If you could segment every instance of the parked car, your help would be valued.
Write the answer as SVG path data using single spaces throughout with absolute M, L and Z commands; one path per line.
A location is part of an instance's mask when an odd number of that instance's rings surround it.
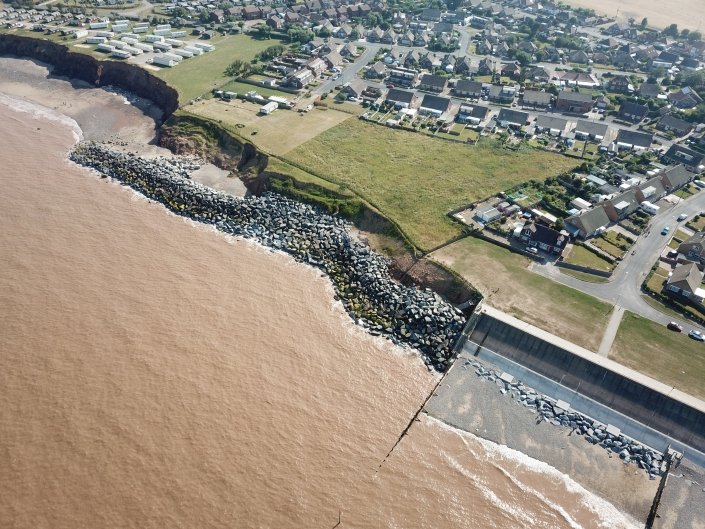
M 667 235 L 670 231 L 670 227 L 666 226 L 661 230 L 661 235 Z
M 538 252 L 537 248 L 528 246 L 527 248 L 526 246 L 526 251 L 527 251 L 534 254 L 538 254 Z
M 667 328 L 674 331 L 678 332 L 682 332 L 683 328 L 681 325 L 675 322 L 672 321 L 667 324 Z
M 705 337 L 702 332 L 695 330 L 691 330 L 688 334 L 689 337 L 693 339 L 701 342 L 705 341 Z
M 682 213 L 684 214 L 681 214 L 677 217 L 677 221 L 680 222 L 686 219 L 689 216 L 686 213 Z

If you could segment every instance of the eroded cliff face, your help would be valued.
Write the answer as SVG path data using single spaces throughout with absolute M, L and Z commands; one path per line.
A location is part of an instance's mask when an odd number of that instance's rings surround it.
M 151 100 L 164 111 L 164 119 L 168 118 L 179 106 L 177 91 L 141 67 L 129 63 L 106 60 L 100 60 L 88 55 L 72 52 L 66 46 L 46 40 L 15 35 L 0 34 L 0 55 L 8 55 L 31 58 L 53 65 L 55 74 L 85 81 L 97 87 L 111 85 L 130 91 L 136 95 Z

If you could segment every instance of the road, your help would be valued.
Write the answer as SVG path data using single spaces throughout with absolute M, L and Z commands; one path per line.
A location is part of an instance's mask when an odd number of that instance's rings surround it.
M 644 233 L 637 238 L 632 250 L 618 266 L 607 283 L 591 283 L 580 280 L 562 273 L 559 268 L 550 263 L 542 264 L 535 263 L 530 266 L 531 270 L 555 281 L 627 310 L 664 325 L 671 321 L 676 321 L 686 328 L 704 329 L 695 323 L 664 314 L 647 303 L 642 296 L 641 284 L 667 244 L 671 236 L 681 223 L 676 220 L 678 216 L 684 213 L 691 217 L 705 210 L 705 192 L 700 192 L 686 200 L 680 200 L 677 204 L 662 207 L 658 214 L 653 217 Z M 669 235 L 661 235 L 661 229 L 667 225 L 670 229 Z

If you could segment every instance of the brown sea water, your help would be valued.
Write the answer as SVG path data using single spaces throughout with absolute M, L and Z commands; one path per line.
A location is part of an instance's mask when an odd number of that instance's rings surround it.
M 21 114 L 0 103 L 0 227 L 0 527 L 21 528 L 173 527 L 314 528 L 342 527 L 603 528 L 631 527 L 615 509 L 550 467 L 422 416 L 385 461 L 385 457 L 437 381 L 413 352 L 401 349 L 356 327 L 334 300 L 330 284 L 318 271 L 243 240 L 232 239 L 167 213 L 162 207 L 66 161 L 65 155 L 75 140 L 70 121 L 34 106 Z

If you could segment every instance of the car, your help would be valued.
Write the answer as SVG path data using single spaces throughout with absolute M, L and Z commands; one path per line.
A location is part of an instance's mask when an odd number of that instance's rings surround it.
M 677 221 L 680 222 L 686 219 L 688 216 L 688 215 L 684 213 L 682 214 L 681 214 L 677 217 Z
M 689 337 L 697 341 L 703 342 L 705 341 L 705 337 L 702 332 L 695 330 L 691 330 L 688 334 Z
M 538 254 L 538 252 L 537 248 L 533 247 L 526 247 L 526 251 L 527 251 L 534 254 Z
M 670 231 L 670 227 L 666 226 L 661 230 L 661 235 L 667 235 Z
M 390 89 L 395 88 L 395 85 L 392 83 L 390 83 L 385 86 Z
M 667 324 L 667 328 L 670 330 L 678 332 L 682 332 L 683 328 L 681 325 L 675 322 L 672 321 Z

